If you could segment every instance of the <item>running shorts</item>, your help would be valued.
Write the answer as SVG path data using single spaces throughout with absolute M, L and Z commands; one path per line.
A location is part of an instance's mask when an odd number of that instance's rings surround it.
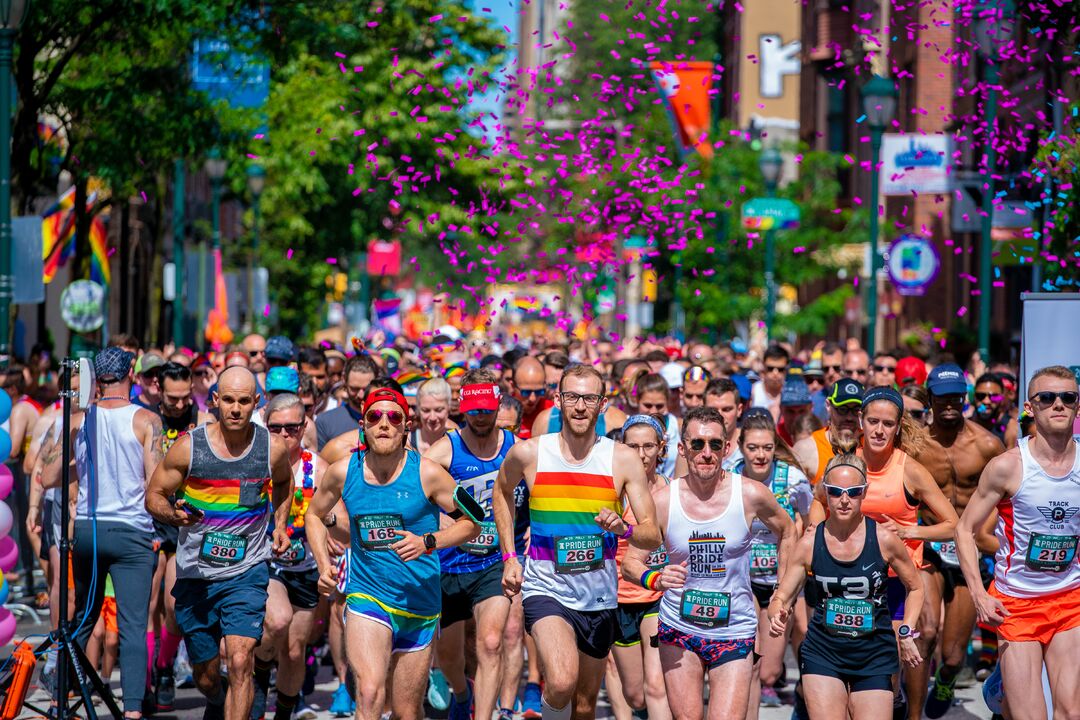
M 707 672 L 729 662 L 737 661 L 754 655 L 754 662 L 758 661 L 754 651 L 756 641 L 754 637 L 725 640 L 713 640 L 685 633 L 660 621 L 658 633 L 659 643 L 663 645 L 675 646 L 694 653 L 706 667 Z
M 173 590 L 176 621 L 184 637 L 190 660 L 194 664 L 206 662 L 218 656 L 221 637 L 232 635 L 261 640 L 269 579 L 268 562 L 256 564 L 239 575 L 218 581 L 189 578 L 177 578 Z
M 501 563 L 480 571 L 456 574 L 443 573 L 440 578 L 442 597 L 442 611 L 440 626 L 446 628 L 458 622 L 472 619 L 474 607 L 485 600 L 494 597 L 503 597 L 502 580 L 503 567 Z
M 650 603 L 621 603 L 617 606 L 616 611 L 619 633 L 614 644 L 620 647 L 629 647 L 639 644 L 642 639 L 640 632 L 640 627 L 645 618 L 658 616 L 660 599 L 658 599 Z M 651 636 L 649 640 L 655 644 L 656 636 Z
M 360 593 L 354 593 L 347 596 L 345 608 L 345 622 L 349 621 L 350 616 L 361 618 L 383 625 L 391 631 L 391 645 L 392 653 L 403 653 L 420 651 L 430 646 L 439 627 L 439 615 L 423 616 L 396 609 L 371 596 Z
M 591 611 L 584 611 L 567 608 L 552 597 L 534 595 L 523 599 L 524 622 L 526 631 L 532 636 L 535 624 L 543 618 L 551 616 L 559 617 L 569 624 L 575 635 L 578 651 L 597 659 L 605 659 L 615 641 L 617 630 L 616 608 Z
M 994 629 L 1001 638 L 1010 642 L 1030 642 L 1035 641 L 1047 646 L 1057 633 L 1063 632 L 1080 626 L 1080 587 L 1074 589 L 1035 598 L 1017 598 L 1003 594 L 997 589 L 996 583 L 991 585 L 989 593 L 1000 601 L 1010 614 Z
M 284 585 L 291 605 L 297 608 L 310 610 L 318 606 L 319 596 L 318 586 L 319 574 L 317 568 L 300 571 L 287 571 L 270 566 L 270 579 Z
M 117 607 L 115 597 L 105 597 L 103 601 L 101 613 L 104 623 L 106 633 L 119 634 L 117 618 Z

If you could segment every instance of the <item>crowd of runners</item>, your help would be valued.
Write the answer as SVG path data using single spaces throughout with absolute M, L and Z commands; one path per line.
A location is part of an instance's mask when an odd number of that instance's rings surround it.
M 1080 720 L 1080 449 L 1075 438 L 1078 381 L 1066 367 L 1038 368 L 1022 390 L 1010 366 L 882 351 L 871 358 L 855 344 L 822 343 L 806 348 L 661 340 L 624 347 L 603 339 L 556 341 L 541 335 L 516 345 L 446 327 L 419 345 L 404 338 L 343 348 L 295 345 L 289 338 L 252 335 L 219 354 L 142 348 L 134 338 L 119 336 L 95 356 L 96 400 L 71 414 L 72 466 L 62 467 L 63 417 L 48 356 L 8 368 L 3 386 L 14 402 L 9 429 L 25 553 L 19 573 L 28 590 L 39 560 L 48 582 L 38 601 L 58 624 L 59 536 L 72 532 L 72 601 L 66 612 L 91 658 L 108 673 L 118 661 L 123 714 L 131 718 L 172 710 L 181 666 L 206 699 L 204 718 L 302 720 L 320 715 L 308 702 L 318 658 L 328 653 L 338 680 L 329 716 L 416 718 L 443 711 L 452 719 L 593 718 L 602 688 L 616 718 L 747 718 L 792 698 L 792 717 L 822 720 L 941 717 L 951 708 L 957 684 L 981 682 L 990 709 L 1008 720 Z M 59 486 L 72 483 L 73 528 L 60 528 Z M 42 684 L 53 688 L 57 661 L 53 652 L 40 658 Z

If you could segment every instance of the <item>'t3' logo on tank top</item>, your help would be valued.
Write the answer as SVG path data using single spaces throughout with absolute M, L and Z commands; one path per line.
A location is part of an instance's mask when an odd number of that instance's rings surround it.
M 703 578 L 710 577 L 721 577 L 726 574 L 725 553 L 726 539 L 724 535 L 711 533 L 704 533 L 693 531 L 689 539 L 689 548 L 688 571 L 691 576 Z

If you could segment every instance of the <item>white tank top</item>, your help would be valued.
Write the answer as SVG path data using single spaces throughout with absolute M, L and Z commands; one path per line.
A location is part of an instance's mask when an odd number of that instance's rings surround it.
M 130 404 L 119 408 L 108 409 L 95 406 L 97 428 L 94 440 L 95 458 L 96 501 L 92 509 L 89 504 L 90 482 L 88 463 L 87 420 L 84 416 L 83 425 L 76 437 L 75 454 L 78 475 L 80 479 L 77 512 L 77 519 L 88 519 L 95 508 L 98 521 L 112 521 L 125 523 L 145 532 L 153 532 L 152 519 L 144 507 L 146 481 L 143 457 L 143 446 L 134 433 L 133 420 L 141 406 Z
M 539 436 L 536 475 L 529 497 L 531 533 L 529 550 L 523 573 L 522 595 L 524 599 L 535 595 L 551 597 L 567 608 L 584 611 L 614 609 L 617 605 L 618 570 L 616 560 L 617 538 L 599 527 L 594 520 L 601 508 L 606 507 L 621 515 L 622 507 L 614 486 L 613 456 L 615 443 L 606 437 L 598 437 L 586 460 L 579 464 L 572 464 L 563 457 L 559 444 L 559 432 Z
M 681 500 L 682 478 L 675 480 L 670 484 L 670 501 L 664 543 L 668 549 L 668 564 L 687 563 L 688 574 L 684 588 L 665 590 L 661 599 L 659 617 L 665 624 L 693 636 L 717 640 L 750 639 L 756 636 L 757 619 L 750 581 L 751 553 L 751 533 L 745 518 L 741 475 L 730 473 L 731 495 L 726 509 L 718 516 L 704 521 L 686 517 Z
M 1080 444 L 1074 440 L 1075 458 L 1072 469 L 1063 477 L 1052 477 L 1030 453 L 1029 438 L 1021 438 L 1018 443 L 1022 461 L 1022 476 L 1019 488 L 1012 497 L 1002 499 L 998 506 L 999 516 L 996 532 L 1000 545 L 996 558 L 995 585 L 1005 595 L 1024 598 L 1038 597 L 1080 588 L 1080 566 L 1077 559 L 1077 547 L 1080 534 Z

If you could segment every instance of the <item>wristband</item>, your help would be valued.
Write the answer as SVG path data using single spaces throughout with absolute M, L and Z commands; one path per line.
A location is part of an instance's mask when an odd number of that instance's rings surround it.
M 512 551 L 510 552 L 504 552 L 502 555 L 502 561 L 505 563 L 509 559 L 515 559 L 518 557 L 516 553 Z
M 626 523 L 627 527 L 626 531 L 620 536 L 621 539 L 628 540 L 632 537 L 634 529 L 634 525 L 630 524 L 631 523 Z
M 649 569 L 643 573 L 640 579 L 640 584 L 645 588 L 651 590 L 657 590 L 660 578 L 662 573 L 660 571 Z

